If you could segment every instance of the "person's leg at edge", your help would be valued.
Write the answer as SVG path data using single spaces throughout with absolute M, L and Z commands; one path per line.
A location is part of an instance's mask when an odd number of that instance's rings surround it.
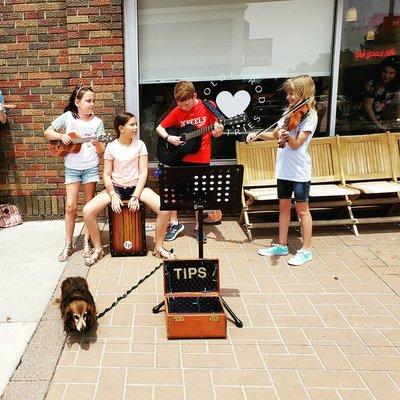
M 290 223 L 291 204 L 291 200 L 290 198 L 288 199 L 279 199 L 279 238 L 278 240 L 281 245 L 287 245 L 288 231 Z
M 96 184 L 96 182 L 90 182 L 83 185 L 84 202 L 85 206 L 93 197 L 94 199 Z M 87 240 L 89 239 L 89 235 L 85 226 L 85 240 Z
M 170 211 L 169 214 L 169 222 L 171 225 L 175 225 L 179 223 L 178 216 L 178 212 L 176 211 Z
M 74 231 L 76 217 L 79 192 L 80 186 L 80 182 L 75 182 L 66 185 L 66 194 L 65 215 L 65 219 L 66 243 L 72 243 Z
M 278 179 L 277 184 L 277 188 L 279 203 L 279 232 L 278 243 L 273 243 L 270 247 L 258 249 L 258 254 L 264 256 L 268 255 L 273 256 L 280 256 L 289 255 L 289 250 L 287 244 L 288 235 L 288 231 L 290 223 L 291 207 L 291 198 L 293 190 L 292 182 Z
M 304 201 L 300 202 L 296 202 L 296 211 L 301 222 L 301 232 L 303 244 L 302 245 L 302 249 L 310 251 L 311 247 L 312 227 L 312 219 L 311 214 L 309 210 L 309 205 L 308 201 Z
M 80 182 L 74 182 L 72 183 L 66 184 L 66 191 L 65 214 L 65 243 L 63 248 L 58 256 L 58 261 L 63 262 L 67 260 L 69 256 L 73 253 L 73 238 L 75 222 L 77 210 L 78 197 L 79 193 L 80 186 Z
M 102 248 L 100 232 L 97 220 L 97 215 L 111 202 L 110 197 L 106 190 L 104 190 L 98 194 L 84 206 L 83 210 L 83 214 L 85 225 L 92 242 L 93 246 L 93 252 L 92 257 L 95 263 L 102 255 Z
M 165 255 L 168 256 L 167 251 L 163 248 L 165 234 L 167 229 L 170 216 L 170 211 L 160 211 L 160 197 L 154 192 L 149 188 L 144 188 L 140 196 L 140 200 L 144 203 L 153 211 L 157 214 L 156 224 L 155 229 L 155 243 L 154 252 L 160 254 L 161 256 Z
M 311 214 L 309 210 L 309 205 L 308 201 L 309 197 L 310 182 L 300 182 L 295 184 L 296 211 L 301 223 L 301 234 L 303 243 L 301 249 L 297 251 L 295 256 L 288 260 L 288 264 L 295 266 L 300 266 L 312 260 L 313 256 L 311 250 L 312 221 Z
M 96 185 L 97 182 L 89 182 L 84 184 L 83 185 L 84 203 L 85 205 L 94 197 Z M 90 237 L 85 223 L 84 232 L 84 257 L 89 256 L 90 248 L 89 241 Z

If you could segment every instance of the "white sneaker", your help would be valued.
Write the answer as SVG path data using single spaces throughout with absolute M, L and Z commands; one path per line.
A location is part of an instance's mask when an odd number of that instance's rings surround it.
M 298 250 L 295 256 L 288 260 L 288 265 L 299 266 L 305 264 L 305 263 L 310 261 L 313 259 L 312 252 L 308 250 L 307 250 L 302 249 Z

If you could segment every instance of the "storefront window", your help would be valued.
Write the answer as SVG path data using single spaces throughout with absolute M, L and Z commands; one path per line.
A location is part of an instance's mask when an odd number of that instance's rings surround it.
M 183 79 L 193 81 L 199 97 L 215 100 L 223 113 L 229 117 L 234 112 L 247 114 L 248 122 L 239 129 L 243 132 L 255 129 L 265 128 L 278 119 L 285 104 L 284 94 L 279 90 L 284 80 L 289 77 L 304 74 L 310 74 L 316 82 L 319 105 L 321 135 L 326 135 L 327 95 L 329 88 L 333 14 L 334 0 L 251 1 L 227 0 L 174 0 L 167 2 L 159 0 L 138 0 L 139 82 L 141 137 L 146 142 L 149 152 L 150 160 L 155 161 L 157 136 L 155 129 L 162 117 L 174 104 L 173 89 L 176 82 Z M 235 159 L 234 147 L 235 141 L 245 139 L 245 134 L 224 136 L 213 142 L 213 159 Z M 310 9 L 313 16 L 310 24 Z
M 399 93 L 400 71 L 400 0 L 377 0 L 373 1 L 355 0 L 344 0 L 344 6 L 337 105 L 336 122 L 336 134 L 363 134 L 387 131 L 399 131 L 400 109 Z

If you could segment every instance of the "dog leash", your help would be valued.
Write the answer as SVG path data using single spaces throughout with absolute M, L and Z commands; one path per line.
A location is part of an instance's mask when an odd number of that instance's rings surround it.
M 151 276 L 159 269 L 162 267 L 163 263 L 162 263 L 157 266 L 145 276 L 141 279 L 124 294 L 120 296 L 107 308 L 103 311 L 97 315 L 97 319 L 101 318 L 102 317 L 113 308 L 123 299 L 125 298 L 134 290 L 146 280 Z

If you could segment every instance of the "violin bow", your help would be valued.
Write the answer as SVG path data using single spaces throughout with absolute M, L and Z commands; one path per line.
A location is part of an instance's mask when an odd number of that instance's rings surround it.
M 257 133 L 253 139 L 249 140 L 248 144 L 249 143 L 252 142 L 258 139 L 262 133 L 263 133 L 270 130 L 271 129 L 283 118 L 284 118 L 300 108 L 309 101 L 309 98 L 306 98 L 306 99 L 299 103 L 291 109 L 286 111 L 279 119 L 279 120 L 274 122 L 273 124 L 268 127 L 263 129 L 258 132 Z

